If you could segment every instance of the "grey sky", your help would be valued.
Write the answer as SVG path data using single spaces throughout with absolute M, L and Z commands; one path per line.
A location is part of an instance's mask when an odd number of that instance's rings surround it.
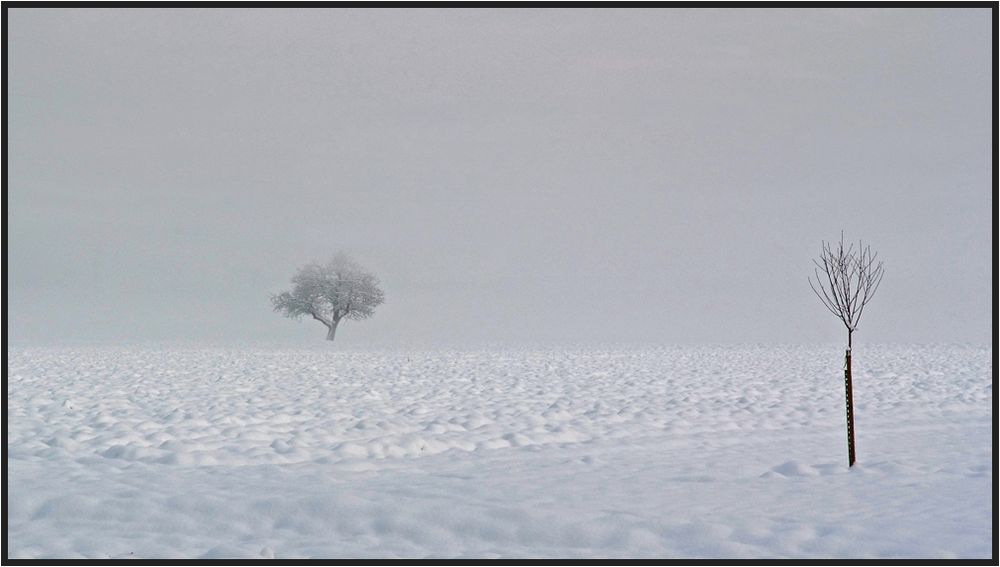
M 864 238 L 886 260 L 886 278 L 860 325 L 856 342 L 989 342 L 991 330 L 991 10 L 275 10 L 83 10 L 11 8 L 8 13 L 8 333 L 14 342 L 172 340 L 321 342 L 326 329 L 314 321 L 295 323 L 270 312 L 268 293 L 282 290 L 297 266 L 343 249 L 381 276 L 388 299 L 371 321 L 345 323 L 337 339 L 345 345 L 495 342 L 617 342 L 621 343 L 845 341 L 846 332 L 811 293 L 806 281 L 823 239 Z

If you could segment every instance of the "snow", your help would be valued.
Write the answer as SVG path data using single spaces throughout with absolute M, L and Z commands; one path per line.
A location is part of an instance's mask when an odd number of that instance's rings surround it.
M 844 421 L 843 350 L 835 345 L 440 351 L 343 351 L 326 344 L 314 349 L 131 347 L 13 347 L 8 354 L 8 557 L 141 558 L 698 557 L 990 558 L 992 541 L 992 349 L 973 346 L 855 345 L 854 362 L 858 465 L 848 471 Z

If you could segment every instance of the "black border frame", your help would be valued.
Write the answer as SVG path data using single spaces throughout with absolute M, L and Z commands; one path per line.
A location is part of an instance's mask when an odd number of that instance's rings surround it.
M 1000 189 L 997 158 L 998 116 L 997 80 L 998 60 L 997 26 L 1000 2 L 979 0 L 931 1 L 908 0 L 842 1 L 822 0 L 811 2 L 801 0 L 699 1 L 577 0 L 510 0 L 454 0 L 376 0 L 314 1 L 238 0 L 176 1 L 96 0 L 82 1 L 11 0 L 2 2 L 2 24 L 4 43 L 2 62 L 4 84 L 2 100 L 3 166 L 2 192 L 0 196 L 5 220 L 9 214 L 7 206 L 8 171 L 8 8 L 245 8 L 257 9 L 280 8 L 527 8 L 777 8 L 990 8 L 992 12 L 992 196 L 992 320 L 993 448 L 997 447 L 997 423 L 998 397 L 997 390 L 998 334 L 1000 289 L 997 284 L 998 266 L 998 208 L 995 199 Z M 733 558 L 693 559 L 503 559 L 495 560 L 473 559 L 283 559 L 265 560 L 277 565 L 317 565 L 340 564 L 354 565 L 407 564 L 413 565 L 470 564 L 516 564 L 739 565 L 998 565 L 998 544 L 997 489 L 998 458 L 995 449 L 993 455 L 991 498 L 994 506 L 991 559 L 737 559 Z M 9 559 L 7 540 L 7 355 L 8 351 L 7 288 L 8 279 L 7 260 L 8 226 L 5 222 L 3 235 L 2 264 L 3 311 L 2 384 L 4 418 L 0 424 L 2 438 L 2 521 L 2 565 L 60 565 L 64 564 L 107 565 L 115 564 L 152 565 L 259 564 L 257 559 Z

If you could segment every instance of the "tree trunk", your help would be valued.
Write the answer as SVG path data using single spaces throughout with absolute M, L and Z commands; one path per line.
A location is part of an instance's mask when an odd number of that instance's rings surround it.
M 853 393 L 852 381 L 851 354 L 851 334 L 849 331 L 849 343 L 845 358 L 845 379 L 846 401 L 846 413 L 849 461 L 849 467 L 853 466 L 856 460 L 854 428 Z
M 334 320 L 328 327 L 328 333 L 325 339 L 329 341 L 334 341 L 338 323 L 339 325 L 339 320 Z

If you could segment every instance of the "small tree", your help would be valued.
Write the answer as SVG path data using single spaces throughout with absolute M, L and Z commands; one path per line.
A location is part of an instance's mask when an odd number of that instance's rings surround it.
M 384 294 L 376 277 L 366 271 L 346 254 L 338 253 L 330 261 L 323 265 L 312 263 L 301 268 L 292 278 L 293 289 L 270 296 L 274 310 L 294 319 L 308 315 L 328 328 L 326 339 L 333 342 L 339 321 L 346 319 L 361 320 L 374 315 L 374 309 L 384 301 Z
M 876 264 L 877 255 L 860 241 L 857 250 L 852 244 L 845 249 L 842 231 L 840 243 L 835 251 L 827 242 L 822 241 L 822 253 L 819 261 L 813 259 L 816 284 L 809 278 L 810 287 L 828 310 L 842 321 L 848 331 L 848 341 L 845 359 L 845 381 L 849 466 L 853 466 L 856 460 L 854 433 L 854 421 L 851 360 L 852 335 L 857 329 L 859 321 L 865 307 L 877 290 L 883 275 L 883 265 L 880 261 Z

